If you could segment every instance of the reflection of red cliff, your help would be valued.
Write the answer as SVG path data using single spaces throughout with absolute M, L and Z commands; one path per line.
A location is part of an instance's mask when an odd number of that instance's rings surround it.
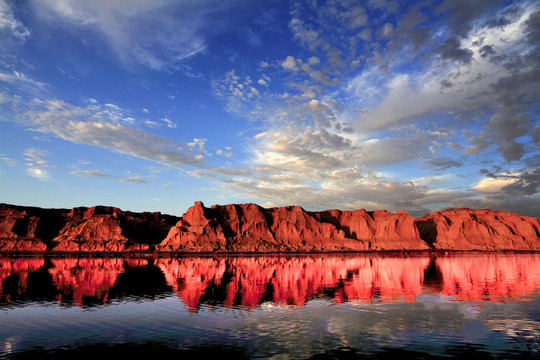
M 44 259 L 29 259 L 20 258 L 16 259 L 0 259 L 0 286 L 6 278 L 12 275 L 19 275 L 17 289 L 18 294 L 21 294 L 25 292 L 27 287 L 26 282 L 28 274 L 41 268 L 44 264 Z M 4 296 L 1 285 L 0 288 L 0 299 L 4 299 Z M 4 300 L 10 300 L 9 298 Z
M 210 284 L 219 284 L 225 271 L 225 261 L 211 258 L 197 258 L 195 262 L 194 259 L 185 259 L 157 258 L 156 263 L 164 274 L 167 282 L 190 309 L 197 309 L 201 297 Z
M 427 215 L 416 220 L 422 237 L 436 249 L 451 250 L 540 250 L 540 219 L 531 217 L 519 216 L 515 214 L 489 210 L 451 209 Z
M 310 213 L 297 206 L 265 209 L 254 204 L 231 205 L 221 206 L 217 205 L 207 208 L 200 202 L 196 202 L 169 233 L 160 245 L 160 250 L 195 252 L 294 252 L 339 251 L 392 250 L 428 250 L 429 246 L 420 238 L 413 218 L 402 212 L 392 214 L 385 211 L 377 211 L 369 213 L 364 210 L 348 211 L 331 210 L 318 213 Z
M 89 297 L 98 302 L 106 303 L 110 289 L 112 289 L 119 274 L 124 271 L 123 264 L 125 260 L 117 258 L 106 259 L 100 258 L 83 258 L 79 259 L 65 258 L 51 259 L 53 266 L 49 271 L 58 290 L 58 301 L 62 303 L 63 297 L 74 300 L 77 305 L 82 306 L 85 297 Z
M 358 301 L 364 303 L 404 301 L 414 301 L 416 296 L 426 291 L 452 296 L 459 301 L 505 301 L 518 300 L 540 289 L 540 254 L 465 254 L 433 257 L 425 256 L 385 256 L 377 255 L 349 256 L 345 255 L 283 256 L 155 258 L 152 262 L 161 269 L 167 282 L 190 311 L 196 311 L 201 303 L 230 307 L 237 306 L 251 308 L 268 301 L 280 304 L 302 306 L 312 299 L 323 296 L 332 298 L 337 302 Z M 116 258 L 52 258 L 48 271 L 57 290 L 57 296 L 60 303 L 73 301 L 81 307 L 85 302 L 106 304 L 110 292 L 125 268 L 148 266 L 149 260 L 141 258 L 126 259 Z M 5 292 L 0 288 L 0 301 L 10 301 L 12 296 L 24 296 L 27 290 L 27 280 L 31 274 L 44 266 L 44 259 L 32 258 L 0 259 L 0 284 L 10 277 L 9 286 L 10 290 Z
M 422 293 L 423 273 L 430 261 L 429 257 L 396 258 L 388 257 L 266 257 L 158 259 L 157 262 L 164 273 L 169 284 L 173 286 L 181 299 L 190 309 L 195 310 L 203 297 L 212 300 L 212 286 L 221 286 L 225 289 L 219 300 L 226 306 L 238 305 L 252 308 L 265 301 L 271 301 L 282 304 L 303 305 L 309 300 L 323 294 L 333 296 L 337 302 L 359 300 L 364 302 L 379 301 L 387 302 L 402 299 L 413 301 L 416 294 Z
M 422 287 L 424 279 L 424 272 L 430 262 L 430 258 L 426 256 L 420 257 L 380 257 L 358 258 L 355 269 L 351 275 L 351 279 L 345 282 L 344 294 L 348 300 L 357 300 L 368 303 L 375 302 L 392 302 L 403 299 L 407 301 L 414 301 L 416 295 L 422 293 Z
M 448 256 L 437 258 L 437 264 L 442 274 L 443 280 L 442 294 L 454 296 L 460 301 L 495 301 L 518 299 L 540 289 L 540 254 L 499 254 L 495 255 L 482 254 L 478 255 L 468 254 L 460 256 Z

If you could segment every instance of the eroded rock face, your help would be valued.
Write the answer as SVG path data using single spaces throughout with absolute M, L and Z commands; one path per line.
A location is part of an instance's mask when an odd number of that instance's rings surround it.
M 0 251 L 31 252 L 38 251 L 46 251 L 48 248 L 47 243 L 57 232 L 64 216 L 70 210 L 60 209 L 44 209 L 33 207 L 23 207 L 4 204 L 0 204 Z
M 0 251 L 29 252 L 40 252 L 49 250 L 67 252 L 111 252 L 144 251 L 161 242 L 169 229 L 178 219 L 174 217 L 157 213 L 139 213 L 125 212 L 115 207 L 97 206 L 88 208 L 84 207 L 78 207 L 70 210 L 62 209 L 44 209 L 32 207 L 25 207 L 0 204 Z
M 462 208 L 464 209 L 452 209 L 430 214 L 416 220 L 421 237 L 436 250 L 478 250 L 489 251 L 512 250 L 540 250 L 540 222 L 538 218 L 519 216 L 515 214 L 486 209 L 474 210 Z
M 168 235 L 158 248 L 165 251 L 210 252 L 296 252 L 317 251 L 366 250 L 366 242 L 345 238 L 344 233 L 331 224 L 321 222 L 300 207 L 287 207 L 266 209 L 254 204 L 230 205 L 221 206 L 217 205 L 207 208 L 200 202 L 196 202 L 170 231 Z
M 399 211 L 394 214 L 383 210 L 369 212 L 365 210 L 343 211 L 333 209 L 317 213 L 317 217 L 322 221 L 329 222 L 333 224 L 345 233 L 346 237 L 364 241 L 369 243 L 368 250 L 429 250 L 430 248 L 420 237 L 415 223 L 415 219 L 409 216 L 403 211 Z
M 326 252 L 345 251 L 415 251 L 432 250 L 467 251 L 540 250 L 540 219 L 491 210 L 452 209 L 433 213 L 415 220 L 403 211 L 396 212 L 359 210 L 351 211 L 329 210 L 318 212 L 308 212 L 298 206 L 291 206 L 265 209 L 255 204 L 214 205 L 208 208 L 198 201 L 181 218 L 155 213 L 132 213 L 112 207 L 101 206 L 67 209 L 46 209 L 0 204 L 0 252 L 122 252 L 150 250 L 199 253 L 203 252 L 216 253 Z
M 230 205 L 221 206 L 217 205 L 207 208 L 200 202 L 196 202 L 170 231 L 167 237 L 159 246 L 159 250 L 198 252 L 289 252 L 340 251 L 393 250 L 427 250 L 431 248 L 420 238 L 413 218 L 402 211 L 395 214 L 384 211 L 366 212 L 365 210 L 347 211 L 332 210 L 314 213 L 307 212 L 298 206 L 265 209 L 254 204 Z

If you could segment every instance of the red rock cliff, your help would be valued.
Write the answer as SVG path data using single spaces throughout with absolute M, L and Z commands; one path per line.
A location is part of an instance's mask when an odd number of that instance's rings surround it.
M 362 240 L 369 243 L 368 250 L 427 250 L 430 248 L 420 237 L 415 223 L 415 219 L 409 216 L 403 211 L 399 211 L 394 214 L 383 210 L 370 212 L 364 210 L 346 211 L 334 210 L 318 212 L 316 217 L 322 221 L 333 223 L 339 229 L 344 231 L 346 236 L 353 239 Z
M 89 208 L 83 207 L 74 208 L 70 211 L 65 209 L 46 209 L 0 204 L 0 251 L 17 251 L 30 252 L 51 250 L 56 251 L 79 252 L 116 252 L 148 250 L 150 246 L 160 242 L 178 218 L 158 213 L 139 213 L 125 212 L 119 209 L 111 207 L 99 206 Z
M 540 250 L 540 219 L 531 217 L 524 217 L 514 214 L 486 209 L 474 210 L 462 208 L 463 209 L 452 209 L 430 214 L 416 220 L 421 237 L 436 250 L 480 250 L 489 251 L 512 250 Z
M 181 218 L 155 213 L 134 213 L 107 206 L 79 207 L 71 210 L 59 209 L 44 209 L 0 204 L 0 252 L 18 251 L 109 252 L 140 251 L 150 250 L 188 252 L 258 252 L 262 253 L 279 252 L 383 251 L 443 250 L 460 251 L 498 251 L 503 250 L 540 251 L 540 219 L 531 217 L 522 217 L 514 214 L 490 210 L 452 209 L 430 214 L 415 220 L 403 211 L 396 212 L 356 210 L 352 211 L 329 210 L 318 212 L 309 212 L 297 206 L 266 209 L 254 204 L 226 205 L 215 205 L 207 208 L 200 202 L 196 202 Z
M 420 238 L 413 218 L 402 212 L 394 214 L 384 211 L 377 211 L 369 213 L 364 210 L 350 211 L 329 210 L 318 213 L 307 212 L 298 206 L 265 209 L 254 204 L 230 205 L 221 206 L 217 205 L 207 208 L 200 202 L 196 202 L 184 215 L 160 245 L 158 249 L 166 251 L 205 252 L 293 252 L 338 251 L 395 250 L 427 250 L 431 248 Z

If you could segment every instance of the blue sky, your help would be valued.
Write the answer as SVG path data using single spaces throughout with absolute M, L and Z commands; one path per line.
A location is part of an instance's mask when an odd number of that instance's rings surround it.
M 0 0 L 0 202 L 49 208 L 106 205 L 133 211 L 157 211 L 180 215 L 198 199 L 207 205 L 252 202 L 265 206 L 302 205 L 306 210 L 341 209 L 404 209 L 413 216 L 452 207 L 489 208 L 540 217 L 540 124 L 540 5 L 534 1 L 349 1 L 172 1 Z

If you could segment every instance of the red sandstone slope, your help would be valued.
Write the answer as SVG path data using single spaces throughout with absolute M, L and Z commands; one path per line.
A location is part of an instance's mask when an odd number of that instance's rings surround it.
M 70 211 L 65 209 L 46 209 L 0 204 L 0 251 L 45 251 L 49 250 L 73 252 L 115 252 L 148 250 L 149 246 L 160 242 L 177 218 L 159 213 L 139 213 L 125 212 L 119 209 L 111 207 L 99 206 L 89 208 L 81 207 L 75 208 Z
M 333 209 L 314 214 L 322 221 L 331 223 L 340 229 L 344 231 L 346 236 L 350 238 L 369 242 L 368 250 L 427 250 L 431 248 L 420 238 L 415 222 L 415 219 L 409 216 L 403 211 L 398 211 L 394 214 L 383 210 L 370 212 L 365 210 L 343 211 Z
M 159 250 L 170 251 L 205 252 L 294 252 L 331 251 L 400 250 L 428 250 L 429 246 L 420 238 L 413 219 L 402 212 L 394 214 L 383 211 L 369 213 L 364 210 L 342 212 L 338 210 L 331 210 L 318 213 L 307 212 L 297 206 L 265 209 L 254 204 L 231 205 L 206 207 L 200 202 L 196 202 L 186 213 L 159 246 Z
M 214 206 L 207 208 L 200 202 L 196 202 L 170 231 L 168 235 L 159 246 L 159 250 L 170 251 L 203 252 L 293 252 L 367 250 L 368 246 L 367 242 L 346 238 L 344 233 L 331 224 L 319 221 L 300 207 L 287 207 L 266 209 L 253 204 Z
M 540 219 L 531 217 L 524 217 L 514 214 L 486 209 L 474 210 L 464 208 L 460 209 L 451 209 L 429 214 L 416 220 L 421 237 L 436 250 L 482 250 L 486 251 L 505 250 L 540 250 Z
M 132 213 L 111 207 L 99 206 L 89 208 L 59 209 L 44 209 L 0 204 L 0 252 L 17 251 L 112 252 L 145 251 L 156 245 L 157 251 L 202 252 L 262 252 L 399 251 L 419 250 L 488 251 L 513 250 L 540 250 L 540 219 L 490 210 L 451 209 L 431 214 L 415 220 L 403 211 L 396 212 L 355 210 L 351 211 L 330 210 L 318 212 L 308 212 L 297 206 L 266 209 L 254 204 L 226 205 L 217 205 L 207 208 L 200 202 L 196 202 L 173 227 L 178 218 L 158 213 Z

